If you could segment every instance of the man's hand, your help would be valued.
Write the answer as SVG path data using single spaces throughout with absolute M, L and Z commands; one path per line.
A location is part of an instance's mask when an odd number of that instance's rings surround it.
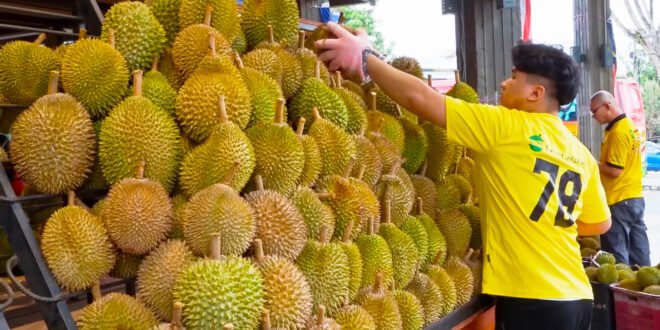
M 323 39 L 316 41 L 315 45 L 322 52 L 319 57 L 321 61 L 325 62 L 328 67 L 329 71 L 341 71 L 346 75 L 354 75 L 359 76 L 362 80 L 365 78 L 362 69 L 362 54 L 363 50 L 372 46 L 366 31 L 358 29 L 355 36 L 350 32 L 339 25 L 334 23 L 327 23 L 328 30 L 338 38 L 334 39 Z

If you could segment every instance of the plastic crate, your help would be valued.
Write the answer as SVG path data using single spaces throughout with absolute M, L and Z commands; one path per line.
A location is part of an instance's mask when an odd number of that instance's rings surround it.
M 640 292 L 619 288 L 617 284 L 614 284 L 610 287 L 614 294 L 615 317 L 617 330 L 637 330 L 641 329 L 648 330 L 660 330 L 660 296 L 652 295 Z
M 597 330 L 614 330 L 615 328 L 614 310 L 613 293 L 608 284 L 604 284 L 592 281 L 591 284 L 594 297 L 594 305 L 592 315 L 591 329 Z

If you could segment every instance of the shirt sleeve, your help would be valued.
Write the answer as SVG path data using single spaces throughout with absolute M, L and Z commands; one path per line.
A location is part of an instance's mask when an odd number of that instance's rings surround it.
M 447 136 L 449 142 L 463 146 L 472 150 L 478 153 L 484 153 L 497 144 L 504 132 L 508 132 L 510 128 L 514 110 L 510 110 L 500 106 L 496 106 L 470 103 L 447 96 L 445 101 Z
M 602 185 L 597 164 L 594 162 L 591 171 L 590 177 L 583 194 L 583 205 L 581 214 L 579 216 L 578 220 L 584 223 L 599 223 L 604 221 L 611 217 L 610 211 L 607 202 L 605 191 Z
M 611 166 L 619 169 L 623 169 L 625 164 L 627 160 L 628 154 L 631 148 L 629 136 L 622 132 L 615 131 L 610 133 L 611 136 L 608 137 L 607 148 L 607 152 L 605 162 Z

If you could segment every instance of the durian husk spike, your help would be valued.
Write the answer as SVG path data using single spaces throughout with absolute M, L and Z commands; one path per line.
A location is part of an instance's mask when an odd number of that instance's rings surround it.
M 87 36 L 87 29 L 83 28 L 80 28 L 79 31 L 78 36 L 78 40 L 82 40 L 86 38 Z
M 262 330 L 271 330 L 270 312 L 268 309 L 264 309 L 262 312 Z
M 76 195 L 75 197 L 75 192 L 72 190 L 71 190 L 67 192 L 67 205 L 69 206 L 73 206 L 75 203 Z
M 327 226 L 323 225 L 320 229 L 320 234 L 319 241 L 320 243 L 325 244 L 329 242 L 329 235 Z
M 258 191 L 264 191 L 264 188 L 263 179 L 261 175 L 255 175 L 254 180 L 257 192 Z
M 209 31 L 208 38 L 209 48 L 210 54 L 212 57 L 216 57 L 217 55 L 215 39 L 216 39 L 216 32 L 212 30 L 213 31 Z
M 369 103 L 369 110 L 374 111 L 378 110 L 377 109 L 376 104 L 376 92 L 372 91 L 370 92 Z
M 375 276 L 375 281 L 372 290 L 372 292 L 376 294 L 380 293 L 383 289 L 383 274 L 380 272 L 378 272 Z
M 424 176 L 426 175 L 426 173 L 428 166 L 428 160 L 424 160 L 424 161 L 421 168 L 419 172 L 419 175 Z
M 263 247 L 261 239 L 255 239 L 253 243 L 254 249 L 255 258 L 256 262 L 260 264 L 264 261 L 265 257 L 263 250 Z
M 144 175 L 146 166 L 146 162 L 143 160 L 139 160 L 138 163 L 136 171 L 136 178 L 142 180 L 140 179 L 144 179 Z
M 182 319 L 183 305 L 182 303 L 178 301 L 174 303 L 173 307 L 173 311 L 171 323 L 171 329 L 174 330 L 179 330 L 183 329 L 182 324 Z
M 304 117 L 300 117 L 298 121 L 296 133 L 300 138 L 302 138 L 304 130 L 306 120 Z
M 219 233 L 213 233 L 212 235 L 211 233 L 211 238 L 210 255 L 211 259 L 219 261 L 220 261 L 226 258 L 222 255 L 221 238 L 221 234 Z
M 224 95 L 219 96 L 219 117 L 220 123 L 226 123 L 229 121 L 227 113 L 226 104 L 226 100 Z
M 320 70 L 321 72 L 320 66 L 322 65 L 320 60 L 318 60 L 316 61 L 315 70 L 315 76 L 317 79 L 321 79 Z
M 358 170 L 356 177 L 358 180 L 362 180 L 363 177 L 365 172 L 366 172 L 366 166 L 365 164 L 361 164 Z
M 383 217 L 382 215 L 383 220 L 382 223 L 387 224 L 391 223 L 391 200 L 388 198 L 386 198 L 383 202 Z
M 91 288 L 91 292 L 93 301 L 96 301 L 102 298 L 102 295 L 100 281 L 96 281 L 92 286 Z
M 209 26 L 211 25 L 211 21 L 213 9 L 214 8 L 210 5 L 209 4 L 206 8 L 204 17 L 204 21 L 203 24 Z
M 110 28 L 108 30 L 108 42 L 112 48 L 117 48 L 115 47 L 116 41 L 115 33 L 114 29 Z
M 49 77 L 49 82 L 47 92 L 47 94 L 54 94 L 58 92 L 59 71 L 54 70 L 50 72 Z
M 317 108 L 318 107 L 313 107 L 312 111 L 314 119 L 317 120 L 321 119 L 322 118 Z
M 32 42 L 35 44 L 40 45 L 46 40 L 47 36 L 45 33 L 40 33 L 37 38 Z
M 304 30 L 299 30 L 298 35 L 298 49 L 304 49 L 305 47 L 305 43 L 306 35 Z
M 279 125 L 283 124 L 284 110 L 285 99 L 283 98 L 278 98 L 276 102 L 275 121 L 274 119 L 275 124 Z
M 335 198 L 335 194 L 332 192 L 317 192 L 316 194 L 319 199 L 322 200 L 329 199 L 333 199 Z
M 134 91 L 133 96 L 142 96 L 142 85 L 143 71 L 141 70 L 134 70 L 132 74 L 133 74 L 133 79 Z
M 346 166 L 342 175 L 344 178 L 348 178 L 350 176 L 350 172 L 351 173 L 356 161 L 356 159 L 355 157 L 351 157 L 351 158 Z
M 423 203 L 423 199 L 420 197 L 418 197 L 417 200 L 417 207 L 416 212 L 418 216 L 424 214 Z
M 455 79 L 455 84 L 457 84 L 461 82 L 460 74 L 461 73 L 457 70 L 454 71 Z
M 273 28 L 271 24 L 269 24 L 267 25 L 268 33 L 268 39 L 271 44 L 275 43 Z
M 223 330 L 234 330 L 234 327 L 232 323 L 228 323 L 223 326 Z
M 241 162 L 234 162 L 234 164 L 221 180 L 221 184 L 229 185 L 240 169 Z
M 160 56 L 156 55 L 158 56 L 155 56 L 153 61 L 152 64 L 151 68 L 151 72 L 157 72 L 158 70 L 158 68 Z
M 354 222 L 351 218 L 348 223 L 342 238 L 342 242 L 346 243 L 350 242 L 351 235 L 353 230 Z
M 432 83 L 433 79 L 431 74 L 428 74 L 427 77 L 427 85 L 430 87 L 432 87 Z
M 324 323 L 325 315 L 325 306 L 323 305 L 319 305 L 317 309 L 316 322 L 316 324 L 318 327 L 322 327 Z
M 342 87 L 343 81 L 342 76 L 340 71 L 335 71 L 335 75 L 336 83 L 337 87 Z

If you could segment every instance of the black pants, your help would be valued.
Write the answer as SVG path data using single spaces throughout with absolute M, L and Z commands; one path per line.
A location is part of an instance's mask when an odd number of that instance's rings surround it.
M 593 300 L 558 301 L 529 299 L 506 297 L 496 297 L 496 305 L 495 309 L 496 319 L 496 330 L 541 330 L 545 329 L 550 330 L 589 330 L 591 326 L 591 322 L 593 307 Z
M 643 198 L 631 198 L 609 206 L 612 217 L 612 224 L 610 230 L 601 236 L 601 249 L 613 254 L 617 262 L 633 265 L 646 266 L 650 265 L 650 255 L 649 242 L 646 231 L 646 226 L 643 219 L 645 203 Z

